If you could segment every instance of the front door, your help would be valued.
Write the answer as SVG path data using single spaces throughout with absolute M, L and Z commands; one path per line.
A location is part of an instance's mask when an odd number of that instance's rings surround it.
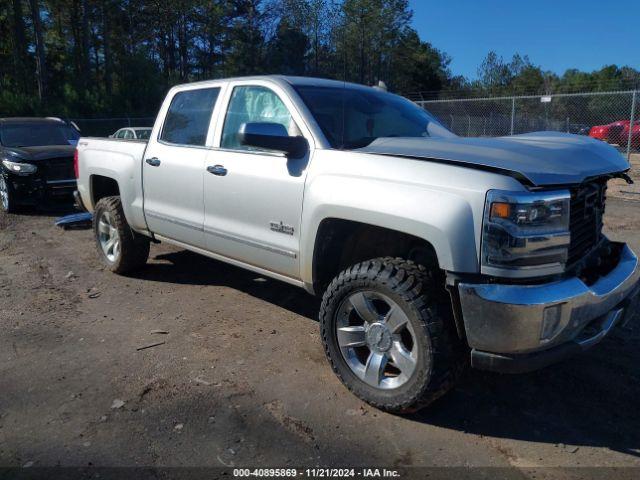
M 164 124 L 156 139 L 150 139 L 143 163 L 144 213 L 151 232 L 200 248 L 205 248 L 203 229 L 204 218 L 203 195 L 203 174 L 208 151 L 206 147 L 207 136 L 212 122 L 212 114 L 220 89 L 216 88 L 203 88 L 181 91 L 175 94 L 166 113 Z
M 237 135 L 241 125 L 248 122 L 273 122 L 283 124 L 290 135 L 302 135 L 283 98 L 266 86 L 254 85 L 237 85 L 231 91 L 220 139 L 220 148 L 214 148 L 208 154 L 204 185 L 205 214 L 204 229 L 207 249 L 215 253 L 295 279 L 299 278 L 299 251 L 300 228 L 306 167 L 309 160 L 309 154 L 298 160 L 287 159 L 284 154 L 257 150 L 240 144 Z

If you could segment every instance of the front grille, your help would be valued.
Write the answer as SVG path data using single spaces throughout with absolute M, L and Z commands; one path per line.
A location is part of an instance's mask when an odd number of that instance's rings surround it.
M 75 175 L 73 165 L 73 157 L 69 157 L 67 158 L 59 158 L 42 161 L 38 163 L 38 169 L 42 171 L 43 178 L 47 181 L 70 180 L 75 179 Z
M 602 237 L 603 217 L 605 209 L 606 185 L 606 180 L 598 180 L 581 185 L 581 186 L 571 191 L 570 218 L 570 244 L 568 256 L 568 265 L 572 265 L 587 256 L 599 243 Z

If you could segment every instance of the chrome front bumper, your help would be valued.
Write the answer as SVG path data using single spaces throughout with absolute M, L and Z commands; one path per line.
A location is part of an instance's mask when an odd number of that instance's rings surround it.
M 475 351 L 493 354 L 522 356 L 543 351 L 551 353 L 561 347 L 584 349 L 598 342 L 619 322 L 626 321 L 635 308 L 627 308 L 630 301 L 637 296 L 640 271 L 638 259 L 628 246 L 624 245 L 621 250 L 619 263 L 614 269 L 591 285 L 587 285 L 577 277 L 540 285 L 471 284 L 459 283 L 459 293 L 462 313 L 468 344 Z

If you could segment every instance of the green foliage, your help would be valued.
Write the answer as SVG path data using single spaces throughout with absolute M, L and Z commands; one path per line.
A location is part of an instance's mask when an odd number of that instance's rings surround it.
M 616 91 L 636 89 L 640 84 L 640 72 L 630 67 L 620 67 L 613 65 L 606 66 L 599 70 L 592 72 L 583 72 L 576 69 L 569 69 L 561 76 L 548 72 L 543 71 L 539 66 L 532 64 L 528 57 L 515 54 L 509 63 L 494 52 L 489 52 L 478 69 L 478 80 L 467 85 L 468 89 L 473 89 L 477 95 L 483 96 L 490 95 L 514 95 L 589 92 Z
M 473 82 L 451 75 L 448 56 L 420 38 L 411 25 L 412 13 L 406 0 L 3 0 L 0 7 L 0 115 L 116 116 L 123 115 L 154 115 L 167 89 L 178 83 L 221 77 L 270 73 L 305 75 L 342 79 L 371 85 L 383 80 L 394 92 L 472 91 L 484 95 L 610 90 L 629 87 L 638 81 L 638 71 L 628 67 L 609 66 L 591 74 L 570 69 L 562 76 L 553 75 L 532 64 L 527 57 L 516 55 L 508 63 L 491 51 L 479 69 L 479 81 Z

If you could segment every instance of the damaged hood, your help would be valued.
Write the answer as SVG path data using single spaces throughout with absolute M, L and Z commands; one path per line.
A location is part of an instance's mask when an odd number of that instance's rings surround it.
M 601 175 L 621 173 L 629 169 L 629 163 L 617 150 L 604 142 L 583 136 L 553 132 L 535 132 L 527 134 L 494 138 L 468 138 L 462 137 L 440 138 L 411 138 L 401 137 L 380 138 L 363 148 L 356 150 L 365 153 L 388 155 L 435 161 L 500 172 L 514 176 L 532 185 L 539 186 L 577 184 L 588 178 Z

